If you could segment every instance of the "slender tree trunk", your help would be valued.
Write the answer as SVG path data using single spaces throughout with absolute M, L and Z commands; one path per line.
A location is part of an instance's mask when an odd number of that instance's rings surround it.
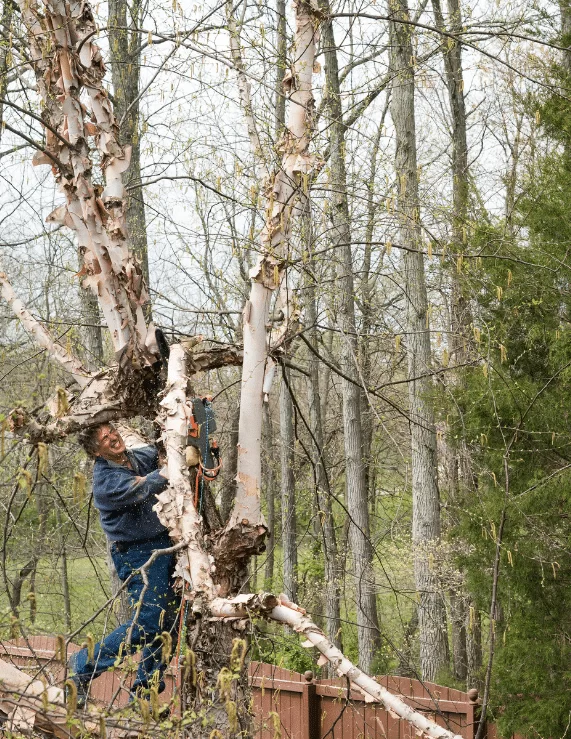
M 284 592 L 294 603 L 297 598 L 297 559 L 295 490 L 294 467 L 295 462 L 294 449 L 293 404 L 291 396 L 291 376 L 284 365 L 279 397 L 281 450 L 280 458 L 281 466 L 281 511 L 282 515 L 281 530 L 283 557 L 283 580 Z
M 11 618 L 10 638 L 14 639 L 17 638 L 21 629 L 20 622 L 20 608 L 22 597 L 22 590 L 26 579 L 34 572 L 37 565 L 37 557 L 35 553 L 30 560 L 20 569 L 17 576 L 12 584 L 12 592 L 10 596 Z
M 143 25 L 144 3 L 140 0 L 109 0 L 109 42 L 115 114 L 120 126 L 119 139 L 121 143 L 132 147 L 130 166 L 123 174 L 123 180 L 128 190 L 126 218 L 133 250 L 141 264 L 146 283 L 149 284 L 148 246 L 145 213 L 144 192 L 141 186 L 141 146 L 140 107 L 138 98 L 140 83 L 140 53 L 141 35 L 138 30 Z
M 477 688 L 481 693 L 484 683 L 482 669 L 483 662 L 482 655 L 482 638 L 481 615 L 473 602 L 469 604 L 466 615 L 467 619 L 466 628 L 467 637 L 466 641 L 467 645 L 467 676 L 466 680 L 468 689 L 473 688 Z
M 276 32 L 277 39 L 276 78 L 275 126 L 274 124 L 276 140 L 278 140 L 285 126 L 286 100 L 283 89 L 283 79 L 286 72 L 287 62 L 287 36 L 286 13 L 286 0 L 276 0 L 276 13 L 277 17 Z
M 93 293 L 84 289 L 80 289 L 79 293 L 82 310 L 81 312 L 84 324 L 82 331 L 84 347 L 83 357 L 89 367 L 98 368 L 102 366 L 104 360 L 103 351 L 103 339 L 99 307 L 97 299 Z M 80 254 L 80 262 L 84 260 Z M 84 265 L 80 263 L 80 270 Z
M 278 524 L 276 518 L 275 505 L 276 487 L 275 472 L 273 454 L 274 443 L 273 432 L 273 426 L 270 412 L 269 403 L 264 403 L 263 410 L 264 417 L 263 421 L 264 431 L 264 437 L 266 440 L 266 450 L 264 484 L 266 503 L 268 532 L 267 541 L 267 550 L 265 568 L 265 581 L 269 584 L 265 587 L 271 588 L 274 576 L 275 548 L 275 531 Z
M 465 247 L 469 204 L 469 178 L 467 120 L 465 101 L 461 42 L 450 43 L 447 38 L 443 44 L 443 55 L 452 126 L 452 163 L 453 187 L 452 238 L 451 250 L 453 254 L 461 254 Z M 471 359 L 470 336 L 472 316 L 468 299 L 456 268 L 451 271 L 450 356 L 452 363 L 463 365 Z M 462 506 L 466 494 L 474 489 L 471 457 L 464 439 L 460 439 L 456 448 L 446 440 L 443 445 L 446 457 L 450 499 L 456 506 Z M 466 680 L 468 672 L 468 646 L 469 632 L 465 629 L 467 597 L 460 591 L 450 593 L 453 657 L 453 673 L 457 680 Z M 462 30 L 462 17 L 460 0 L 447 0 L 450 32 L 457 33 Z M 432 0 L 437 27 L 447 31 L 439 0 Z M 451 382 L 457 386 L 465 384 L 461 370 L 451 376 Z M 473 651 L 479 647 L 477 641 L 470 647 Z
M 4 129 L 3 123 L 4 105 L 1 101 L 5 97 L 8 86 L 8 72 L 11 53 L 10 45 L 7 40 L 11 35 L 11 30 L 14 7 L 14 3 L 10 0 L 3 0 L 2 7 L 2 13 L 0 19 L 0 30 L 4 40 L 0 46 L 0 140 Z
M 320 398 L 320 362 L 315 353 L 309 351 L 308 362 L 309 378 L 308 385 L 309 424 L 311 433 L 311 444 L 317 507 L 318 524 L 323 548 L 325 588 L 325 623 L 327 637 L 341 650 L 342 642 L 340 608 L 340 569 L 332 505 L 332 497 L 328 477 Z M 318 350 L 319 332 L 317 326 L 317 299 L 316 290 L 317 278 L 314 272 L 318 265 L 312 254 L 311 219 L 312 215 L 309 198 L 304 220 L 307 227 L 304 241 L 308 246 L 310 256 L 305 289 L 305 315 L 308 328 L 307 337 L 314 349 Z
M 466 630 L 466 604 L 461 592 L 457 590 L 451 590 L 449 594 L 451 630 L 452 651 L 453 663 L 453 675 L 455 679 L 466 682 L 468 666 Z
M 350 517 L 349 538 L 355 584 L 356 609 L 360 667 L 367 672 L 371 671 L 379 644 L 379 632 L 374 575 L 372 564 L 373 552 L 370 537 L 369 514 L 364 470 L 360 394 L 359 386 L 342 378 L 344 442 L 346 467 L 345 471 L 347 508 Z M 331 240 L 337 247 L 339 266 L 338 284 L 340 291 L 338 318 L 342 336 L 342 365 L 344 373 L 350 377 L 357 377 L 356 363 L 358 354 L 356 332 L 353 269 L 351 247 L 351 228 L 348 204 L 345 162 L 345 132 L 340 94 L 338 63 L 332 21 L 326 20 L 323 25 L 323 41 L 325 60 L 325 72 L 328 95 L 327 107 L 329 113 L 332 219 Z M 328 13 L 328 5 L 322 4 L 324 11 Z
M 431 354 L 427 294 L 421 243 L 415 127 L 413 55 L 410 26 L 397 21 L 410 19 L 406 0 L 395 0 L 388 6 L 392 19 L 389 23 L 391 55 L 390 62 L 394 78 L 390 109 L 395 129 L 396 145 L 395 163 L 398 187 L 398 211 L 401 243 L 410 249 L 403 257 L 405 278 L 409 403 L 410 407 L 413 510 L 413 538 L 415 583 L 419 598 L 420 661 L 423 679 L 433 680 L 448 663 L 448 649 L 445 605 L 437 577 L 431 562 L 440 537 L 440 506 L 437 473 L 436 435 L 430 382 Z
M 36 585 L 37 567 L 37 563 L 30 576 L 29 590 L 28 597 L 29 601 L 29 605 L 30 623 L 35 626 L 37 615 L 37 604 Z
M 365 233 L 364 255 L 360 285 L 360 303 L 362 318 L 361 338 L 359 344 L 359 354 L 361 365 L 361 377 L 365 386 L 370 386 L 371 374 L 371 355 L 369 349 L 371 327 L 373 316 L 373 303 L 375 279 L 371 273 L 373 250 L 373 239 L 376 207 L 374 195 L 377 170 L 377 161 L 382 133 L 388 108 L 390 98 L 387 94 L 386 104 L 383 109 L 371 151 L 371 166 L 369 180 L 367 186 L 367 219 Z M 361 390 L 361 397 L 363 429 L 363 456 L 365 472 L 365 485 L 372 507 L 374 503 L 372 496 L 374 491 L 373 486 L 374 477 L 371 473 L 371 457 L 374 422 L 369 400 L 365 391 Z
M 223 479 L 221 487 L 220 510 L 221 518 L 224 524 L 228 521 L 236 493 L 236 479 L 238 460 L 238 430 L 240 411 L 240 404 L 239 399 L 231 416 L 231 427 L 229 433 L 228 451 L 224 460 L 223 473 Z
M 61 512 L 57 501 L 55 501 L 55 513 L 56 521 L 59 533 L 61 566 L 60 574 L 61 578 L 65 620 L 67 633 L 71 635 L 72 629 L 72 623 L 71 600 L 70 595 L 66 543 L 65 536 L 62 525 Z

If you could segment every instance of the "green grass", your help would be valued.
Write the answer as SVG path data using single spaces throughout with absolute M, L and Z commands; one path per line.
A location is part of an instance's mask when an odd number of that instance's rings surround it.
M 114 614 L 107 609 L 92 621 L 93 614 L 107 601 L 110 593 L 109 577 L 105 559 L 82 557 L 68 560 L 68 577 L 71 607 L 72 632 L 89 622 L 82 631 L 83 636 L 90 631 L 97 639 L 105 627 L 105 621 L 114 628 L 116 621 Z M 39 562 L 36 577 L 36 619 L 32 624 L 30 610 L 31 603 L 28 579 L 23 588 L 20 609 L 20 621 L 27 634 L 63 634 L 67 632 L 62 584 L 61 561 L 55 565 L 52 560 L 43 559 Z M 10 607 L 7 595 L 4 591 L 0 597 L 0 636 L 4 639 L 9 638 L 11 619 Z M 18 566 L 14 566 L 9 573 L 13 578 Z M 81 642 L 81 634 L 73 639 Z

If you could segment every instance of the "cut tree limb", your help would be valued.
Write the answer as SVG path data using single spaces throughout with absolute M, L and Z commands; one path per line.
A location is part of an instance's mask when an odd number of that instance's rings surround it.
M 411 723 L 416 729 L 435 739 L 463 739 L 459 736 L 440 726 L 409 706 L 402 700 L 364 673 L 349 660 L 342 653 L 307 616 L 305 611 L 282 596 L 278 598 L 268 593 L 257 594 L 243 594 L 231 599 L 214 599 L 209 607 L 214 618 L 233 619 L 247 618 L 257 615 L 288 626 L 298 633 L 303 635 L 332 665 L 338 674 L 350 680 L 352 687 L 359 690 L 365 697 L 365 701 L 382 703 L 386 708 L 397 716 Z

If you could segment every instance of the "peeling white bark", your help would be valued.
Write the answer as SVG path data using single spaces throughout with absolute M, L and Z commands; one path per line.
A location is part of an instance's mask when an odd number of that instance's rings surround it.
M 307 641 L 303 646 L 317 648 L 326 660 L 331 663 L 339 676 L 345 676 L 350 680 L 352 688 L 360 691 L 368 702 L 380 702 L 396 716 L 409 722 L 418 730 L 435 739 L 461 739 L 460 735 L 454 734 L 415 710 L 363 672 L 345 657 L 342 653 L 307 616 L 305 611 L 281 596 L 278 600 L 269 594 L 253 595 L 244 594 L 231 599 L 215 599 L 211 604 L 211 611 L 214 618 L 235 619 L 248 618 L 254 613 L 258 613 L 276 622 L 287 625 L 295 631 L 304 636 Z
M 83 286 L 92 290 L 98 299 L 110 332 L 116 358 L 134 358 L 136 364 L 152 363 L 156 357 L 146 348 L 148 331 L 141 308 L 148 298 L 140 267 L 130 254 L 126 224 L 126 195 L 120 175 L 129 166 L 130 147 L 121 147 L 116 137 L 117 127 L 111 104 L 102 85 L 105 68 L 98 46 L 88 38 L 97 30 L 88 3 L 65 4 L 59 0 L 45 0 L 42 6 L 35 0 L 21 0 L 20 7 L 30 46 L 30 54 L 43 104 L 43 117 L 52 130 L 46 129 L 46 150 L 53 158 L 39 151 L 34 158 L 34 165 L 50 164 L 66 202 L 47 217 L 48 222 L 62 223 L 76 232 L 80 248 L 84 251 Z M 93 183 L 91 174 L 93 166 L 87 141 L 92 135 L 100 152 L 106 187 L 101 193 Z M 86 90 L 91 102 L 91 121 L 80 101 L 81 89 Z
M 313 123 L 314 100 L 312 90 L 312 78 L 319 24 L 319 14 L 317 3 L 300 0 L 296 4 L 296 29 L 292 70 L 284 78 L 284 90 L 290 101 L 286 128 L 276 150 L 282 154 L 281 167 L 270 178 L 265 191 L 267 202 L 266 224 L 261 235 L 262 252 L 259 261 L 250 274 L 252 281 L 250 297 L 246 304 L 243 323 L 244 351 L 239 428 L 238 465 L 236 501 L 228 526 L 231 528 L 241 523 L 264 524 L 260 506 L 261 474 L 261 434 L 263 397 L 270 389 L 264 386 L 266 357 L 268 314 L 272 293 L 282 285 L 290 231 L 292 214 L 297 207 L 299 190 L 315 166 L 315 158 L 309 152 Z M 283 296 L 281 305 L 285 318 L 283 323 L 285 332 L 289 325 L 287 296 Z
M 51 713 L 49 724 L 53 734 L 59 737 L 64 737 L 69 734 L 66 729 L 66 712 L 63 707 L 65 703 L 63 689 L 53 686 L 47 686 L 41 681 L 31 677 L 6 661 L 0 659 L 0 709 L 8 715 L 3 727 L 3 731 L 25 734 L 30 734 L 36 729 L 46 729 L 46 722 L 38 721 L 36 726 L 36 718 L 45 710 L 46 704 L 51 704 Z
M 160 404 L 166 413 L 163 436 L 167 452 L 169 483 L 169 487 L 157 496 L 158 501 L 154 508 L 160 520 L 169 530 L 170 535 L 175 543 L 185 542 L 188 546 L 178 554 L 175 576 L 182 579 L 195 593 L 202 593 L 209 598 L 216 594 L 211 575 L 211 562 L 204 549 L 201 528 L 202 520 L 194 505 L 194 492 L 190 482 L 189 469 L 186 465 L 185 451 L 189 420 L 193 409 L 187 405 L 187 385 L 186 352 L 182 344 L 172 346 L 168 364 L 168 377 L 165 397 Z

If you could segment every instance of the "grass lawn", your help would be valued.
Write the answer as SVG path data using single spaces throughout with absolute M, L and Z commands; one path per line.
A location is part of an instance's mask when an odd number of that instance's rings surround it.
M 29 578 L 23 586 L 20 610 L 20 620 L 27 634 L 66 634 L 67 630 L 66 623 L 62 579 L 61 560 L 56 566 L 52 560 L 43 559 L 39 562 L 36 577 L 36 617 L 33 624 L 31 620 L 31 599 L 29 589 Z M 68 579 L 70 596 L 72 631 L 82 627 L 107 600 L 110 594 L 109 578 L 106 561 L 103 557 L 95 558 L 80 557 L 68 560 Z M 73 639 L 79 643 L 84 635 L 90 631 L 97 639 L 104 630 L 106 618 L 108 623 L 107 632 L 116 626 L 115 614 L 107 609 L 83 628 L 81 634 Z M 11 616 L 8 598 L 4 590 L 0 596 L 0 637 L 4 639 L 9 638 L 10 632 Z M 18 566 L 14 566 L 9 572 L 10 580 L 14 577 Z

